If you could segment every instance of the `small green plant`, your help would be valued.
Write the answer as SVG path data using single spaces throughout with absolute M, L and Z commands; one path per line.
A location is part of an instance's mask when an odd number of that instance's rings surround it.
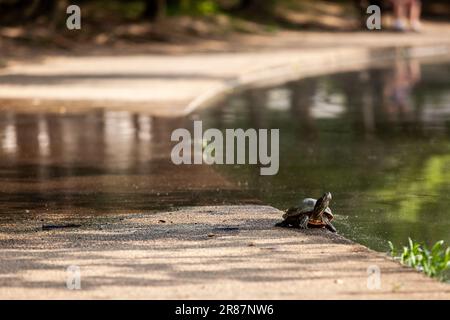
M 444 248 L 444 241 L 442 240 L 437 242 L 432 246 L 431 250 L 425 245 L 414 241 L 410 238 L 408 238 L 408 246 L 404 246 L 401 253 L 398 253 L 392 242 L 389 241 L 390 251 L 391 255 L 396 259 L 400 260 L 402 264 L 412 267 L 422 272 L 431 277 L 438 278 L 439 280 L 446 281 L 448 280 L 448 274 L 447 272 L 450 268 L 450 247 Z

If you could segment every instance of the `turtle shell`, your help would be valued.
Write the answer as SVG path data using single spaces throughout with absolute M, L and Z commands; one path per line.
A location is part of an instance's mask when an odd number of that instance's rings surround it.
M 305 214 L 310 215 L 312 212 L 317 201 L 316 199 L 309 198 L 305 198 L 302 202 L 301 206 L 288 209 L 284 215 L 282 216 L 284 219 L 288 218 L 292 218 Z M 331 210 L 328 206 L 324 212 L 324 213 L 330 222 L 334 217 Z

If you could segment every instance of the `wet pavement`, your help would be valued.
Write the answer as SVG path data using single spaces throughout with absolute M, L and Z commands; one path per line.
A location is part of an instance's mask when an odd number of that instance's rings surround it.
M 31 113 L 16 113 L 12 111 L 5 112 L 0 115 L 0 220 L 12 215 L 45 213 L 102 214 L 125 212 L 147 212 L 188 205 L 235 203 L 256 203 L 257 199 L 251 199 L 239 192 L 237 184 L 227 180 L 208 166 L 175 166 L 170 159 L 171 146 L 170 135 L 175 128 L 184 126 L 190 120 L 160 118 L 123 112 L 95 110 L 79 114 Z

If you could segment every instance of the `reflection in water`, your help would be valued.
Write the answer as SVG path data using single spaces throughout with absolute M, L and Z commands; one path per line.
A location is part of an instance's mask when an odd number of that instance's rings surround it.
M 0 221 L 12 214 L 28 213 L 37 214 L 42 212 L 71 214 L 146 211 L 178 206 L 210 203 L 215 204 L 243 202 L 255 202 L 239 192 L 238 186 L 224 179 L 209 166 L 174 166 L 170 160 L 171 143 L 170 134 L 176 128 L 189 126 L 190 121 L 185 119 L 164 119 L 124 112 L 94 111 L 86 114 L 34 114 L 6 112 L 0 115 Z
M 384 111 L 389 120 L 393 121 L 397 120 L 404 121 L 411 121 L 413 117 L 412 92 L 413 87 L 420 79 L 420 63 L 416 60 L 403 60 L 399 59 L 395 63 L 393 70 L 393 76 L 392 74 L 385 78 L 383 83 L 384 87 L 383 94 L 384 101 L 383 105 Z
M 46 119 L 43 117 L 39 117 L 38 120 L 38 131 L 37 140 L 39 148 L 39 153 L 41 157 L 44 157 L 49 155 L 49 140 L 48 127 Z
M 450 64 L 421 64 L 414 60 L 397 60 L 392 66 L 302 80 L 275 88 L 250 90 L 228 98 L 214 109 L 206 110 L 202 115 L 206 127 L 280 128 L 280 173 L 272 177 L 262 177 L 258 175 L 258 169 L 250 166 L 241 166 L 237 169 L 223 166 L 217 168 L 234 181 L 248 186 L 248 191 L 267 203 L 283 209 L 297 202 L 306 196 L 319 196 L 325 191 L 331 191 L 334 196 L 333 208 L 337 214 L 336 225 L 343 234 L 378 250 L 387 250 L 386 240 L 392 240 L 397 244 L 404 244 L 409 236 L 429 243 L 442 239 L 450 242 Z M 261 102 L 262 97 L 268 101 Z
M 8 112 L 5 116 L 5 119 L 6 117 L 8 123 L 5 128 L 4 130 L 4 134 L 2 136 L 2 149 L 5 153 L 9 154 L 13 154 L 16 152 L 17 148 L 17 137 L 14 116 L 9 113 Z

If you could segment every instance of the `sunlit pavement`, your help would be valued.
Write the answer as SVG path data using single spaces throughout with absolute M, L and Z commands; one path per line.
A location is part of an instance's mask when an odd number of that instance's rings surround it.
M 80 227 L 42 231 L 42 220 L 28 219 L 20 223 L 4 224 L 0 238 L 2 250 L 0 254 L 0 298 L 29 299 L 85 298 L 170 299 L 318 299 L 399 299 L 450 299 L 449 287 L 390 260 L 383 254 L 377 253 L 324 230 L 281 230 L 273 225 L 280 220 L 281 212 L 266 206 L 207 206 L 150 214 L 125 214 L 106 217 L 81 217 L 68 219 L 63 216 L 39 215 L 45 222 L 57 224 L 61 222 L 79 224 Z

